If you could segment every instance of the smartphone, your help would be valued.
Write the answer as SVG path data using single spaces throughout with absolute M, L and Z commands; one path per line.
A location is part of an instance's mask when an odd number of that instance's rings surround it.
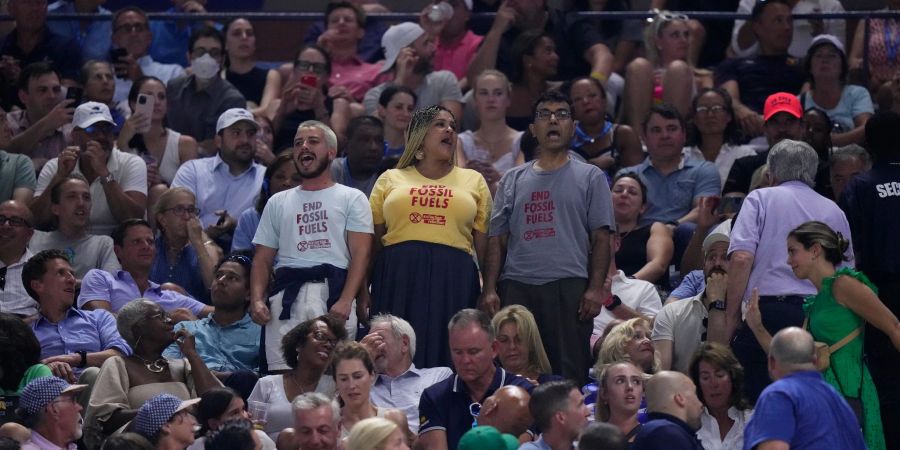
M 306 75 L 301 76 L 300 81 L 301 84 L 314 88 L 318 87 L 317 86 L 318 79 L 316 75 L 304 74 Z
M 152 118 L 153 110 L 155 103 L 155 97 L 144 94 L 139 94 L 135 104 L 134 113 L 141 113 L 148 118 Z M 135 130 L 139 133 L 145 133 L 149 131 L 150 124 L 147 120 L 147 125 L 139 129 Z
M 120 78 L 124 78 L 127 74 L 127 68 L 123 67 L 116 67 L 116 65 L 120 64 L 124 58 L 128 55 L 128 51 L 123 48 L 115 48 L 110 50 L 109 54 L 110 60 L 114 67 L 115 75 Z
M 66 89 L 66 94 L 65 99 L 75 100 L 68 106 L 73 108 L 77 107 L 81 102 L 83 95 L 83 89 L 79 87 L 75 86 L 71 86 Z

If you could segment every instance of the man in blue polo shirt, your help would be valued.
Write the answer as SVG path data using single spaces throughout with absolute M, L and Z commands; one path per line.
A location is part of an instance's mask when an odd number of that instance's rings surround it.
M 817 370 L 815 348 L 812 336 L 806 331 L 796 327 L 788 327 L 776 333 L 769 346 L 768 367 L 770 375 L 775 381 L 765 389 L 757 402 L 753 417 L 744 429 L 744 448 L 761 450 L 791 448 L 795 450 L 814 449 L 838 449 L 849 450 L 866 448 L 858 421 L 853 411 L 841 395 L 823 379 L 822 374 Z
M 419 406 L 420 419 L 419 436 L 415 447 L 419 449 L 436 450 L 456 449 L 461 435 L 475 426 L 482 402 L 502 386 L 515 385 L 531 391 L 533 385 L 523 378 L 494 365 L 498 344 L 495 339 L 495 331 L 491 323 L 491 318 L 484 312 L 472 309 L 464 309 L 453 316 L 449 323 L 449 343 L 456 374 L 428 388 L 423 392 Z
M 701 426 L 701 414 L 704 406 L 697 396 L 697 388 L 690 378 L 680 372 L 668 371 L 661 371 L 647 381 L 644 391 L 648 406 L 648 421 L 638 432 L 631 448 L 635 450 L 703 450 L 703 446 L 697 437 L 696 432 Z

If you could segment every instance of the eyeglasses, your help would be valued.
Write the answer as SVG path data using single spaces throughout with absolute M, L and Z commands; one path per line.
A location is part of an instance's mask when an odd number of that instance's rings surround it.
M 127 33 L 142 32 L 147 30 L 146 24 L 142 23 L 127 23 L 129 24 L 123 24 L 118 26 L 114 29 L 114 33 L 115 32 L 123 31 Z
M 157 319 L 166 324 L 173 322 L 171 318 L 165 311 L 161 311 L 158 313 L 150 316 L 151 319 Z
M 105 123 L 100 124 L 96 124 L 82 129 L 88 134 L 94 135 L 97 134 L 109 135 L 113 133 L 114 129 L 112 125 Z
M 322 63 L 317 63 L 299 60 L 294 62 L 294 67 L 295 71 L 304 72 L 313 72 L 317 74 L 324 74 L 327 72 L 327 68 L 326 64 Z
M 477 421 L 477 417 L 479 416 L 482 406 L 479 402 L 474 402 L 469 405 L 469 410 L 470 414 L 473 418 L 472 428 L 478 427 Z
M 325 343 L 329 344 L 333 346 L 337 345 L 339 340 L 336 338 L 331 338 L 327 336 L 327 335 L 320 331 L 315 331 L 312 335 L 313 339 L 320 343 Z
M 209 54 L 212 58 L 216 59 L 220 58 L 223 54 L 223 50 L 219 48 L 208 49 L 201 47 L 197 47 L 192 50 L 192 54 L 196 57 L 200 57 L 204 55 Z
M 711 106 L 699 106 L 695 108 L 696 114 L 712 114 L 719 113 L 725 111 L 725 107 L 722 105 L 713 105 Z
M 552 116 L 559 120 L 566 120 L 571 119 L 572 115 L 570 111 L 566 109 L 562 109 L 554 111 L 551 111 L 547 109 L 541 109 L 536 112 L 535 118 L 539 120 L 549 120 Z
M 201 210 L 193 206 L 187 206 L 179 205 L 174 207 L 166 209 L 165 212 L 173 212 L 177 215 L 183 216 L 186 213 L 192 216 L 199 216 Z
M 8 223 L 12 227 L 31 227 L 30 222 L 23 218 L 13 216 L 11 217 L 0 215 L 0 225 Z

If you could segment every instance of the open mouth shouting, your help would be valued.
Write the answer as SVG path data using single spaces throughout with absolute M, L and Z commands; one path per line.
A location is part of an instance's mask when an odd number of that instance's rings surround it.
M 298 160 L 301 167 L 306 168 L 311 168 L 317 159 L 314 153 L 307 151 L 305 151 L 300 153 Z

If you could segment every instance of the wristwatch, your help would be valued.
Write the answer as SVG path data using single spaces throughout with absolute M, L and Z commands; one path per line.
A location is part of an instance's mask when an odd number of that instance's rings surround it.
M 108 175 L 100 177 L 99 178 L 101 185 L 105 185 L 116 180 L 113 174 L 110 172 Z
M 713 309 L 721 311 L 725 311 L 726 309 L 726 305 L 725 301 L 721 300 L 716 300 L 709 303 L 708 308 L 709 311 L 713 310 Z
M 607 309 L 611 311 L 613 310 L 622 304 L 622 302 L 620 298 L 616 295 L 611 295 L 611 300 L 605 303 L 604 305 Z
M 77 368 L 85 368 L 87 365 L 87 355 L 86 357 L 87 352 L 85 351 L 76 351 L 78 352 L 74 352 L 80 356 L 80 361 L 78 365 L 77 364 Z

